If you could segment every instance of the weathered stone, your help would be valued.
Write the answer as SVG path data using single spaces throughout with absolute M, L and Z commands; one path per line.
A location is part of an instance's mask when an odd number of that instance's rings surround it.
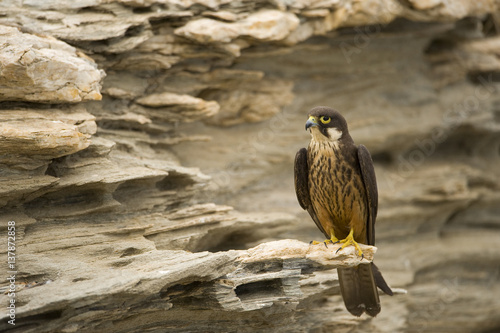
M 12 170 L 31 171 L 46 167 L 52 159 L 72 154 L 88 147 L 90 135 L 95 133 L 96 129 L 93 116 L 83 110 L 77 110 L 71 113 L 58 110 L 44 110 L 40 111 L 22 110 L 0 110 L 0 148 L 2 152 L 0 163 Z
M 19 100 L 23 101 L 52 103 L 71 102 L 79 102 L 83 100 L 101 100 L 100 82 L 105 73 L 98 70 L 94 62 L 89 58 L 78 52 L 72 47 L 60 41 L 46 37 L 41 37 L 24 33 L 15 28 L 0 26 L 0 35 L 2 39 L 2 44 L 0 48 L 0 100 Z
M 28 332 L 35 330 L 30 326 L 37 326 L 36 331 L 72 330 L 78 326 L 93 330 L 106 328 L 109 332 L 119 331 L 122 324 L 109 326 L 107 311 L 113 309 L 116 302 L 127 302 L 129 306 L 114 310 L 116 317 L 127 317 L 128 327 L 135 327 L 134 331 L 141 330 L 150 325 L 145 323 L 142 318 L 154 315 L 158 317 L 154 324 L 170 326 L 179 311 L 222 311 L 230 318 L 233 325 L 240 322 L 238 313 L 258 311 L 264 313 L 271 307 L 283 308 L 280 314 L 291 318 L 294 314 L 289 310 L 299 308 L 301 303 L 318 294 L 339 293 L 336 275 L 332 273 L 319 279 L 315 272 L 347 265 L 358 265 L 372 259 L 373 247 L 362 246 L 366 258 L 360 261 L 354 250 L 347 249 L 336 255 L 336 248 L 327 249 L 323 246 L 313 246 L 292 240 L 265 243 L 246 251 L 233 251 L 213 253 L 205 252 L 191 253 L 182 251 L 157 250 L 148 242 L 137 243 L 138 237 L 144 229 L 130 226 L 118 229 L 101 224 L 89 230 L 82 225 L 75 229 L 73 247 L 74 255 L 92 248 L 108 268 L 100 274 L 92 275 L 92 261 L 82 262 L 69 258 L 56 262 L 56 253 L 67 251 L 49 240 L 58 238 L 56 233 L 31 245 L 31 250 L 40 253 L 48 242 L 52 252 L 37 256 L 23 255 L 21 259 L 30 264 L 28 269 L 19 274 L 26 276 L 42 273 L 39 277 L 45 283 L 30 283 L 18 288 L 24 304 L 16 309 L 17 326 Z M 190 330 L 200 331 L 217 324 L 201 318 L 189 325 Z M 51 313 L 64 304 L 65 316 L 35 316 L 35 314 Z M 133 247 L 117 242 L 121 235 L 129 235 L 129 239 L 135 241 Z M 141 305 L 146 299 L 151 306 L 144 312 Z M 324 286 L 320 288 L 308 287 L 321 282 Z M 60 291 L 72 288 L 71 296 Z M 60 264 L 66 267 L 65 272 L 58 272 Z M 250 327 L 260 327 L 261 323 L 257 322 Z M 197 299 L 195 307 L 188 304 Z M 7 327 L 3 317 L 1 327 Z M 7 300 L 7 295 L 1 295 L 0 299 Z M 92 316 L 84 315 L 89 311 L 93 312 Z M 91 309 L 100 308 L 98 314 Z M 301 325 L 309 326 L 305 320 Z M 18 218 L 18 225 L 24 219 Z
M 277 41 L 283 39 L 299 26 L 299 20 L 295 15 L 275 10 L 268 10 L 259 12 L 249 16 L 243 20 L 235 23 L 226 23 L 210 19 L 200 19 L 195 21 L 191 21 L 185 26 L 176 30 L 175 33 L 181 36 L 192 39 L 203 44 L 218 42 L 227 43 L 238 37 L 251 37 L 258 40 L 267 41 Z
M 410 0 L 409 3 L 413 8 L 420 11 L 429 10 L 435 18 L 439 18 L 439 16 L 445 17 L 462 18 L 468 15 L 472 15 L 471 16 L 483 14 L 486 9 L 491 5 L 491 2 L 484 0 L 472 2 L 464 0 L 457 1 L 452 4 L 449 4 L 442 0 Z
M 33 7 L 42 10 L 47 10 L 76 9 L 96 6 L 101 4 L 103 0 L 84 0 L 77 3 L 69 0 L 50 0 L 41 2 L 34 0 L 27 0 L 22 3 L 29 7 Z
M 190 122 L 215 115 L 219 110 L 219 104 L 214 101 L 207 101 L 187 95 L 182 95 L 171 93 L 162 93 L 160 94 L 154 94 L 143 97 L 136 100 L 136 103 L 144 106 L 149 107 L 145 112 L 153 118 L 169 122 Z
M 238 30 L 238 26 L 230 23 L 226 23 L 211 19 L 204 18 L 195 21 L 191 21 L 185 26 L 176 30 L 176 34 L 196 41 L 204 44 L 216 42 L 228 43 L 240 35 Z
M 217 19 L 223 20 L 226 21 L 233 22 L 237 20 L 237 15 L 231 12 L 226 11 L 222 11 L 212 12 L 208 11 L 203 13 L 204 16 L 213 17 Z
M 263 41 L 277 41 L 283 39 L 296 29 L 299 24 L 299 20 L 295 15 L 274 10 L 275 11 L 262 11 L 249 16 L 241 22 L 243 36 L 248 36 Z

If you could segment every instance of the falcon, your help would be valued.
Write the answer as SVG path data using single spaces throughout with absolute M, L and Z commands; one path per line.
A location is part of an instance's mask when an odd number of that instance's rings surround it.
M 375 245 L 375 235 L 374 226 L 377 214 L 378 196 L 377 186 L 373 164 L 370 153 L 364 145 L 356 145 L 349 133 L 346 120 L 339 112 L 329 107 L 319 106 L 310 110 L 305 128 L 310 131 L 311 139 L 308 148 L 302 148 L 296 154 L 294 171 L 295 189 L 300 206 L 307 211 L 319 229 L 327 238 L 323 243 L 342 243 L 337 252 L 350 245 L 355 247 L 359 256 L 364 257 L 358 243 Z M 386 283 L 379 270 L 373 263 L 346 268 L 338 268 L 339 283 L 345 306 L 350 313 L 356 316 L 366 313 L 371 316 L 376 316 L 381 310 L 377 286 L 388 295 L 394 295 L 391 289 Z

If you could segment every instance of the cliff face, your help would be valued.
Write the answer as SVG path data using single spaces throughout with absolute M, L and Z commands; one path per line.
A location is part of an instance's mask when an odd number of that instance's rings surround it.
M 16 326 L 8 324 L 9 316 L 2 314 L 1 330 L 28 332 L 159 332 L 254 331 L 433 332 L 493 332 L 499 329 L 500 256 L 495 246 L 500 240 L 499 176 L 500 134 L 498 3 L 491 1 L 227 1 L 223 0 L 175 1 L 94 0 L 78 1 L 12 1 L 0 2 L 0 200 L 2 228 L 7 229 L 7 221 L 16 221 Z M 335 267 L 354 264 L 359 260 L 351 251 L 332 257 L 332 250 L 307 246 L 307 241 L 323 239 L 313 222 L 297 203 L 293 187 L 293 160 L 296 150 L 307 145 L 310 136 L 304 130 L 307 110 L 317 105 L 330 105 L 345 114 L 354 140 L 367 146 L 374 157 L 380 195 L 376 261 L 391 286 L 407 289 L 407 294 L 382 298 L 382 313 L 374 319 L 348 315 L 340 298 Z M 2 272 L 0 304 L 9 304 L 9 284 Z M 7 256 L 7 236 L 0 240 L 2 256 Z M 366 247 L 367 259 L 371 260 L 374 248 Z

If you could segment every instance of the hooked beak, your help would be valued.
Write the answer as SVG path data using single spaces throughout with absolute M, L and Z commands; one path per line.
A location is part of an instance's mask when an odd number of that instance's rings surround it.
M 312 116 L 310 116 L 305 125 L 305 129 L 307 130 L 311 127 L 316 126 L 318 126 L 318 123 L 316 117 Z

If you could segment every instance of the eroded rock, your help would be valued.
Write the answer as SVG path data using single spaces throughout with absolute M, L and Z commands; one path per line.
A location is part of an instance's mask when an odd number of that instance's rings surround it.
M 218 113 L 219 109 L 219 104 L 214 101 L 207 101 L 187 95 L 182 95 L 171 93 L 163 93 L 159 94 L 155 94 L 142 97 L 135 101 L 139 104 L 150 108 L 145 112 L 154 119 L 160 119 L 167 122 L 190 122 L 209 117 Z
M 205 252 L 191 253 L 183 251 L 156 250 L 147 242 L 138 243 L 138 237 L 145 229 L 129 227 L 107 232 L 105 225 L 96 225 L 92 232 L 105 228 L 98 235 L 89 233 L 89 229 L 79 229 L 80 237 L 75 239 L 75 251 L 81 253 L 82 248 L 92 248 L 108 268 L 98 275 L 88 274 L 94 270 L 94 263 L 68 259 L 55 261 L 55 252 L 69 251 L 51 244 L 52 253 L 39 256 L 23 255 L 23 261 L 30 263 L 29 269 L 18 274 L 27 277 L 37 272 L 44 283 L 28 283 L 19 287 L 19 298 L 24 304 L 17 309 L 17 319 L 20 327 L 27 332 L 33 331 L 35 325 L 38 332 L 45 332 L 83 327 L 89 330 L 119 331 L 124 324 L 138 332 L 149 326 L 152 321 L 143 319 L 156 317 L 155 325 L 170 326 L 180 312 L 194 313 L 200 311 L 213 313 L 218 312 L 234 325 L 240 325 L 248 313 L 266 313 L 271 307 L 279 309 L 280 317 L 293 318 L 297 309 L 310 298 L 319 295 L 339 293 L 337 275 L 331 270 L 327 276 L 316 273 L 341 266 L 365 264 L 371 260 L 375 248 L 361 245 L 366 257 L 362 260 L 349 248 L 336 255 L 336 247 L 328 249 L 323 246 L 313 246 L 293 240 L 265 243 L 246 251 L 233 251 L 213 253 Z M 199 318 L 189 324 L 187 329 L 197 331 L 212 329 L 220 330 L 223 326 L 206 318 Z M 123 322 L 109 326 L 106 313 L 114 308 L 115 318 L 123 318 Z M 117 235 L 128 235 L 130 245 L 116 243 Z M 249 328 L 260 329 L 263 323 L 256 320 Z M 126 302 L 129 306 L 116 308 L 116 302 Z M 55 316 L 53 308 L 60 308 L 59 304 L 64 304 L 64 311 L 59 310 Z M 300 327 L 311 327 L 311 323 L 302 320 Z M 41 252 L 43 242 L 31 246 Z M 147 300 L 149 305 L 146 310 L 141 304 Z M 320 283 L 321 288 L 309 288 Z M 64 272 L 57 273 L 61 267 L 65 267 Z M 94 312 L 92 316 L 84 315 L 90 311 Z M 184 329 L 171 328 L 176 332 Z M 92 309 L 100 308 L 98 314 Z M 81 232 L 88 234 L 83 239 Z M 69 294 L 61 290 L 72 290 Z
M 20 32 L 17 28 L 0 26 L 0 35 L 2 39 L 2 44 L 0 50 L 0 100 L 6 101 L 23 101 L 48 103 L 79 102 L 85 100 L 101 100 L 100 82 L 105 73 L 98 70 L 93 60 L 76 51 L 73 47 L 53 38 L 36 36 Z
M 29 110 L 0 110 L 0 149 L 2 150 L 1 163 L 10 170 L 19 170 L 16 172 L 36 172 L 36 170 L 44 169 L 52 159 L 78 152 L 88 147 L 90 143 L 89 137 L 96 132 L 95 118 L 83 109 L 75 108 L 74 112 L 50 109 L 37 111 Z

